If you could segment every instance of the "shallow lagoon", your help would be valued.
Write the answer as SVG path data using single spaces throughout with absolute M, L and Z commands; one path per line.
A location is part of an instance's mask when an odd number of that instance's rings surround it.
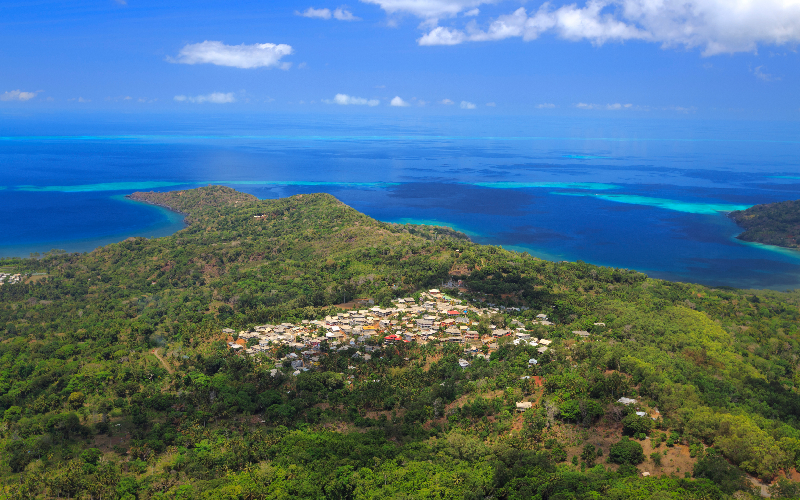
M 382 221 L 445 223 L 470 234 L 477 242 L 497 244 L 549 259 L 576 260 L 641 270 L 655 277 L 737 287 L 800 288 L 800 253 L 744 243 L 733 238 L 740 231 L 723 213 L 761 203 L 800 198 L 800 136 L 796 123 L 721 123 L 692 120 L 610 120 L 425 116 L 419 119 L 389 119 L 362 115 L 215 117 L 203 118 L 181 116 L 12 118 L 0 124 L 0 196 L 4 201 L 0 227 L 0 255 L 25 255 L 57 248 L 80 252 L 134 235 L 156 237 L 182 228 L 180 217 L 158 208 L 130 202 L 121 196 L 136 190 L 170 190 L 219 182 L 266 199 L 321 190 Z

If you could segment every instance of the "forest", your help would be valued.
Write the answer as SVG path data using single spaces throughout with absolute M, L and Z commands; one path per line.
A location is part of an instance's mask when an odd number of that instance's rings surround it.
M 25 259 L 0 259 L 0 270 L 24 275 L 22 282 L 0 285 L 0 494 L 5 498 L 164 499 L 371 498 L 564 499 L 654 499 L 800 498 L 800 291 L 738 290 L 656 280 L 636 271 L 595 266 L 582 262 L 553 262 L 475 242 L 448 228 L 390 224 L 372 219 L 326 194 L 307 194 L 266 201 L 218 185 L 185 191 L 133 194 L 132 198 L 186 213 L 187 228 L 158 239 L 133 238 L 80 255 L 55 251 Z M 553 341 L 546 353 L 504 337 L 482 357 L 466 351 L 460 344 L 370 341 L 371 360 L 357 355 L 355 346 L 333 349 L 322 343 L 319 367 L 296 375 L 275 360 L 288 355 L 288 346 L 254 357 L 232 350 L 222 329 L 245 331 L 266 323 L 297 324 L 343 311 L 339 306 L 360 297 L 380 305 L 455 281 L 463 285 L 442 291 L 473 305 L 494 304 L 501 312 L 469 316 L 481 331 L 521 324 L 532 335 Z M 538 314 L 546 314 L 553 326 L 537 324 Z M 530 410 L 517 411 L 519 401 L 531 402 Z
M 773 245 L 795 249 L 800 248 L 798 240 L 800 236 L 800 200 L 757 205 L 742 211 L 733 211 L 728 215 L 745 231 L 737 237 L 744 241 Z

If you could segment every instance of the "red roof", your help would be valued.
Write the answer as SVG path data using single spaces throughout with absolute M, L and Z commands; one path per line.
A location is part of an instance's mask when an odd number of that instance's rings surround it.
M 451 310 L 446 313 L 449 315 L 459 315 L 460 313 L 458 311 L 454 310 Z

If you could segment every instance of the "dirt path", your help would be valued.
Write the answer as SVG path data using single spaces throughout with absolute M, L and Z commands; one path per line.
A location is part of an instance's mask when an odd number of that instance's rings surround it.
M 170 374 L 174 374 L 174 371 L 158 353 L 157 354 L 157 349 L 153 349 L 152 354 L 159 360 L 163 366 L 168 372 Z

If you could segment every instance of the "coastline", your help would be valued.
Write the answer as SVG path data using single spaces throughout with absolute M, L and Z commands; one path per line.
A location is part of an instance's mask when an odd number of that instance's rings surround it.
M 159 203 L 143 197 L 141 192 L 136 192 L 123 196 L 127 199 L 135 202 L 142 203 L 150 205 L 159 207 L 170 211 L 176 214 L 183 216 L 183 221 L 186 225 L 186 218 L 188 214 L 177 209 L 164 203 Z
M 0 246 L 0 259 L 17 257 L 28 258 L 33 252 L 42 254 L 55 249 L 63 250 L 69 253 L 87 253 L 104 246 L 120 242 L 131 237 L 157 238 L 171 235 L 183 229 L 188 225 L 185 220 L 186 214 L 170 208 L 151 203 L 147 203 L 152 207 L 148 210 L 154 210 L 160 213 L 160 219 L 146 227 L 125 231 L 117 231 L 100 234 L 86 238 L 30 241 L 26 243 Z M 122 195 L 114 195 L 109 199 L 123 203 L 129 203 L 138 205 L 143 202 Z

